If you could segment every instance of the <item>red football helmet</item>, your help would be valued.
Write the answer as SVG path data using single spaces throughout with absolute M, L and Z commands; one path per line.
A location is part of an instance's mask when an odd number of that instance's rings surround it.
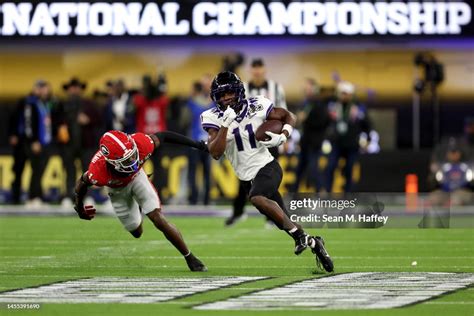
M 100 149 L 107 162 L 114 166 L 115 170 L 124 173 L 131 173 L 136 172 L 139 168 L 139 161 L 137 145 L 129 135 L 120 131 L 114 130 L 105 133 L 100 140 Z

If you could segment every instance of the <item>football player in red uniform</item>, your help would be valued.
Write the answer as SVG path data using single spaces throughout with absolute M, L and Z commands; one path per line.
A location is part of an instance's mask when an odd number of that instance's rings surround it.
M 96 210 L 93 205 L 84 205 L 83 201 L 89 186 L 107 186 L 114 211 L 123 225 L 135 238 L 139 238 L 143 233 L 141 212 L 143 212 L 176 248 L 184 256 L 190 271 L 207 271 L 206 266 L 196 257 L 189 250 L 179 230 L 164 217 L 161 211 L 161 202 L 155 187 L 151 183 L 142 167 L 145 162 L 162 143 L 171 143 L 184 145 L 207 151 L 207 147 L 204 142 L 197 142 L 182 135 L 167 131 L 149 135 L 141 133 L 129 135 L 119 131 L 108 131 L 101 137 L 99 149 L 92 159 L 88 169 L 80 178 L 76 184 L 74 207 L 80 218 L 86 220 L 90 220 L 94 218 Z

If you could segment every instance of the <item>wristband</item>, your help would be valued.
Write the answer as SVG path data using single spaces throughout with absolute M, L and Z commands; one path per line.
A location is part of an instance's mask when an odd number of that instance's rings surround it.
M 286 138 L 290 138 L 290 137 L 293 131 L 293 127 L 292 126 L 288 124 L 284 124 L 283 128 L 282 129 L 282 133 L 285 129 L 288 133 L 288 137 Z

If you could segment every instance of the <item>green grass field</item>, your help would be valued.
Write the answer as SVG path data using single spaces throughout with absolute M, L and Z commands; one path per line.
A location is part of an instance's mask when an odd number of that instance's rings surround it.
M 205 262 L 210 271 L 204 274 L 189 273 L 182 257 L 178 253 L 150 223 L 146 220 L 142 238 L 137 240 L 124 231 L 116 218 L 98 216 L 92 223 L 69 217 L 0 217 L 0 292 L 10 290 L 90 277 L 162 277 L 166 278 L 216 276 L 266 276 L 270 278 L 191 295 L 162 303 L 144 304 L 66 304 L 42 303 L 40 310 L 10 310 L 4 302 L 0 307 L 0 315 L 83 315 L 88 314 L 115 315 L 286 315 L 295 313 L 288 310 L 278 311 L 218 311 L 194 310 L 193 306 L 306 279 L 326 276 L 322 272 L 316 273 L 313 255 L 308 250 L 299 257 L 292 254 L 293 243 L 287 235 L 277 230 L 264 230 L 262 218 L 253 218 L 230 229 L 224 229 L 222 218 L 204 218 L 200 217 L 170 218 L 180 229 L 193 252 Z M 327 247 L 334 259 L 337 274 L 355 272 L 474 272 L 474 235 L 472 229 L 324 229 L 318 232 L 325 238 Z M 297 310 L 297 315 L 435 315 L 474 315 L 474 288 L 470 287 L 428 301 L 402 308 L 367 310 Z M 417 260 L 416 267 L 410 264 Z

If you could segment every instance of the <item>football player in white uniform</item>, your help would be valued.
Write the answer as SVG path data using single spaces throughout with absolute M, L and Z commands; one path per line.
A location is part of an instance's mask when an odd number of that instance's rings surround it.
M 299 255 L 309 246 L 316 255 L 316 260 L 322 264 L 325 270 L 329 272 L 333 271 L 333 262 L 324 247 L 324 242 L 321 237 L 308 235 L 301 227 L 290 220 L 278 188 L 282 179 L 282 168 L 269 152 L 267 148 L 278 146 L 285 142 L 290 136 L 296 121 L 295 116 L 287 110 L 280 108 L 274 108 L 272 102 L 263 96 L 246 99 L 243 83 L 236 74 L 226 71 L 218 74 L 213 80 L 211 90 L 211 96 L 217 107 L 206 111 L 201 116 L 201 125 L 209 134 L 208 145 L 209 151 L 214 159 L 218 159 L 224 154 L 228 158 L 236 173 L 238 178 L 243 181 L 251 203 L 264 215 L 271 219 L 278 228 L 288 233 L 295 241 L 295 254 Z M 255 137 L 255 131 L 265 120 L 281 120 L 284 124 L 281 135 L 266 131 L 270 139 L 266 141 L 257 141 Z

